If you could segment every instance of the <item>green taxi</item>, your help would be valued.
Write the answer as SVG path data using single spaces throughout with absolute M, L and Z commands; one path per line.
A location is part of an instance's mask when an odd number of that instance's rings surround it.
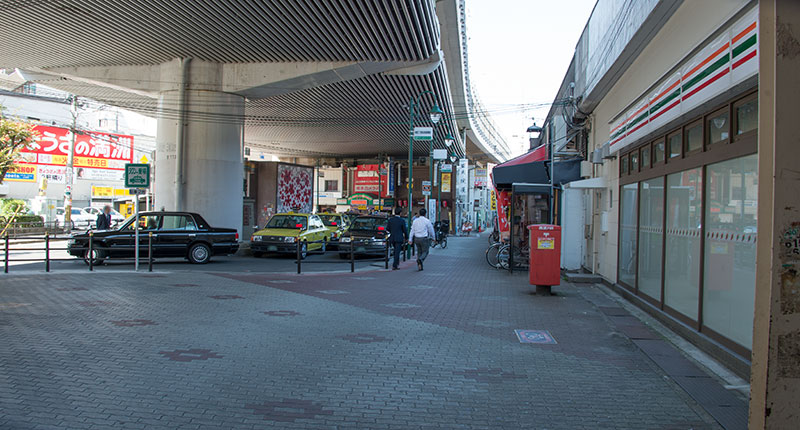
M 302 213 L 288 212 L 290 213 L 279 213 L 271 217 L 264 228 L 254 233 L 251 242 L 251 251 L 256 258 L 268 253 L 288 253 L 293 254 L 297 253 L 298 240 L 300 244 L 300 250 L 301 258 L 305 258 L 310 251 L 318 251 L 325 252 L 327 245 L 330 240 L 330 232 L 317 215 Z
M 345 233 L 348 227 L 349 223 L 347 215 L 340 213 L 332 213 L 327 212 L 317 214 L 330 233 L 329 242 L 328 244 L 331 249 L 335 249 L 339 242 L 340 237 Z

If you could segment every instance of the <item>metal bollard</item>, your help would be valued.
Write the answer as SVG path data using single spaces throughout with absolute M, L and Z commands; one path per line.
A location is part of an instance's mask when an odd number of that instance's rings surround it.
M 405 241 L 402 248 L 402 252 L 403 262 L 407 261 L 407 249 L 408 245 Z
M 89 262 L 89 271 L 93 271 L 93 233 L 90 229 L 89 233 L 88 252 L 87 254 Z
M 385 242 L 385 269 L 388 269 L 389 267 L 389 242 L 387 239 Z
M 50 242 L 49 233 L 45 233 L 45 256 L 46 268 L 46 272 L 50 272 Z
M 4 268 L 4 272 L 8 274 L 9 264 L 9 236 L 7 232 L 5 236 L 5 240 L 4 261 L 5 259 Z
M 351 273 L 355 272 L 354 271 L 354 246 L 353 244 L 354 240 L 351 236 L 350 249 L 350 255 Z
M 148 237 L 148 272 L 152 272 L 153 268 L 153 251 L 152 244 L 153 232 L 149 232 Z
M 297 270 L 297 274 L 301 274 L 301 242 L 298 237 L 296 244 L 296 248 Z

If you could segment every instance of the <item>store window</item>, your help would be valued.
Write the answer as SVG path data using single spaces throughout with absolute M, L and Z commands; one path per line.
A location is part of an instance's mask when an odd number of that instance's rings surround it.
M 701 121 L 699 121 L 690 125 L 686 126 L 685 131 L 685 153 L 688 154 L 699 151 L 703 150 L 703 126 Z
M 754 300 L 757 223 L 757 154 L 708 165 L 705 180 L 706 209 L 704 208 L 706 222 L 704 260 L 703 325 L 750 350 L 752 343 L 752 320 Z
M 619 281 L 630 287 L 635 287 L 636 273 L 637 224 L 638 220 L 637 215 L 638 183 L 624 185 L 622 188 L 621 201 L 621 208 L 619 256 Z
M 653 150 L 653 166 L 663 162 L 665 157 L 665 143 L 663 138 L 662 138 L 652 144 Z
M 728 142 L 729 136 L 729 132 L 728 107 L 723 110 L 715 113 L 709 116 L 707 121 L 708 139 L 708 144 L 711 145 Z
M 335 192 L 339 191 L 338 188 L 338 180 L 325 180 L 324 184 L 324 188 L 325 192 Z
M 626 156 L 622 156 L 620 159 L 620 174 L 623 175 L 627 175 L 629 172 L 628 158 L 627 154 Z
M 667 209 L 665 271 L 665 305 L 696 321 L 698 316 L 698 309 L 701 251 L 702 183 L 702 169 L 697 168 L 667 176 Z
M 630 155 L 630 170 L 632 174 L 638 172 L 639 170 L 639 152 L 638 150 L 633 152 Z
M 667 137 L 667 145 L 669 153 L 669 159 L 677 158 L 681 157 L 682 153 L 682 136 L 680 132 L 677 132 Z
M 735 105 L 736 125 L 736 134 L 739 135 L 747 133 L 756 130 L 758 127 L 758 102 L 755 97 Z
M 638 291 L 658 301 L 661 300 L 662 241 L 663 235 L 663 209 L 664 177 L 657 177 L 640 183 L 640 195 L 638 253 Z
M 640 160 L 642 170 L 648 169 L 651 165 L 651 149 L 650 145 L 647 145 L 641 148 L 641 162 Z

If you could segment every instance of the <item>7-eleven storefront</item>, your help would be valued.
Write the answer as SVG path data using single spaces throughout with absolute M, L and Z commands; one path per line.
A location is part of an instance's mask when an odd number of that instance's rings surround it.
M 758 25 L 756 5 L 734 5 L 710 19 L 712 10 L 701 2 L 685 2 L 636 59 L 594 112 L 597 129 L 593 147 L 607 145 L 611 160 L 598 169 L 608 185 L 597 205 L 606 211 L 607 225 L 595 228 L 592 238 L 600 252 L 597 271 L 649 307 L 665 314 L 739 358 L 747 365 L 751 351 L 755 281 L 757 205 L 757 126 Z M 680 43 L 691 39 L 695 32 L 695 44 Z M 702 26 L 708 22 L 720 22 L 714 27 Z M 657 48 L 670 46 L 670 53 Z

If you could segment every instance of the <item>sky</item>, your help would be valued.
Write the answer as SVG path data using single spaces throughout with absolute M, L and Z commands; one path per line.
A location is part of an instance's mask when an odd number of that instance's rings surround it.
M 467 18 L 468 50 L 471 81 L 487 110 L 491 112 L 493 120 L 515 155 L 523 153 L 528 149 L 528 136 L 525 130 L 533 123 L 532 116 L 540 127 L 549 109 L 547 105 L 534 109 L 530 106 L 519 106 L 549 103 L 553 100 L 574 54 L 575 47 L 595 4 L 595 0 L 467 0 Z

